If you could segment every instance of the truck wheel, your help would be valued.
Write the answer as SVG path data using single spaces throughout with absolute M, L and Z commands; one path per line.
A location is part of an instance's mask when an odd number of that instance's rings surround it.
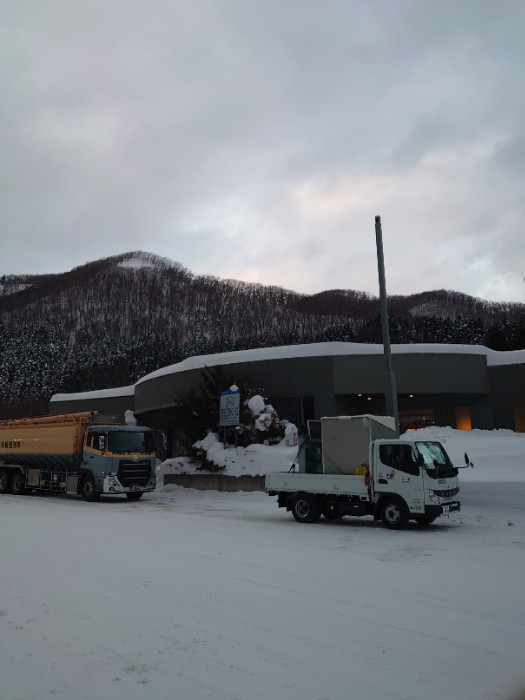
M 25 487 L 24 478 L 22 472 L 17 470 L 13 472 L 11 479 L 11 493 L 15 495 L 20 495 L 24 493 Z
M 5 469 L 0 472 L 0 494 L 6 494 L 10 493 L 10 481 L 9 474 Z
M 316 521 L 320 518 L 321 512 L 317 497 L 311 494 L 303 493 L 298 493 L 293 500 L 292 511 L 293 516 L 297 522 L 304 523 L 311 523 Z
M 404 502 L 399 499 L 392 498 L 384 501 L 382 508 L 382 522 L 384 526 L 390 529 L 402 529 L 407 524 L 409 517 L 409 512 Z
M 143 495 L 143 492 L 127 492 L 126 495 L 127 499 L 131 501 L 136 501 L 140 499 Z
M 85 501 L 92 502 L 98 500 L 100 495 L 95 488 L 95 482 L 93 476 L 85 476 L 82 480 L 80 488 L 80 494 Z
M 413 518 L 415 522 L 421 525 L 429 525 L 433 523 L 436 519 L 436 517 L 421 515 L 417 515 L 419 516 L 414 516 Z

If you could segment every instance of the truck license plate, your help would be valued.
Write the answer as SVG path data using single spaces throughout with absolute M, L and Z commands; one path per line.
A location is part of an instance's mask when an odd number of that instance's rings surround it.
M 138 491 L 139 489 L 139 485 L 137 484 L 132 484 L 131 486 L 131 490 L 134 491 Z
M 450 509 L 448 505 L 446 505 L 442 507 L 443 509 L 443 514 L 448 514 Z

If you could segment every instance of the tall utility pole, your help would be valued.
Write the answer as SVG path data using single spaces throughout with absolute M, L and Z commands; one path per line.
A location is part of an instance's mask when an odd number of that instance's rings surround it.
M 376 243 L 377 251 L 380 300 L 385 367 L 385 402 L 387 415 L 392 416 L 395 422 L 395 429 L 396 437 L 399 437 L 399 420 L 397 396 L 396 382 L 393 370 L 390 343 L 387 303 L 387 300 L 384 258 L 382 236 L 381 220 L 380 216 L 376 216 L 375 221 Z

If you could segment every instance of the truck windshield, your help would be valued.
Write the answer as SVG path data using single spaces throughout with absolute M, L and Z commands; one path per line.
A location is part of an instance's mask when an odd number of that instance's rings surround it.
M 424 466 L 430 476 L 435 478 L 440 477 L 455 476 L 458 472 L 451 462 L 441 443 L 437 442 L 428 442 L 416 441 L 415 444 L 419 454 L 423 456 Z
M 110 431 L 108 435 L 108 450 L 115 453 L 149 453 L 154 451 L 153 440 L 151 432 L 147 431 L 129 431 L 122 430 L 118 431 Z

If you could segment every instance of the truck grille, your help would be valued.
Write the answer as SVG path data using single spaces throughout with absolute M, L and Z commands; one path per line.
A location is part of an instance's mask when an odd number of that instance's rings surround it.
M 147 485 L 151 476 L 151 466 L 149 461 L 144 460 L 135 462 L 122 460 L 119 463 L 119 467 L 117 476 L 121 484 L 126 487 L 135 484 L 143 486 Z
M 446 490 L 436 490 L 435 493 L 440 497 L 451 497 L 455 495 L 459 492 L 459 487 L 457 487 L 452 489 Z

